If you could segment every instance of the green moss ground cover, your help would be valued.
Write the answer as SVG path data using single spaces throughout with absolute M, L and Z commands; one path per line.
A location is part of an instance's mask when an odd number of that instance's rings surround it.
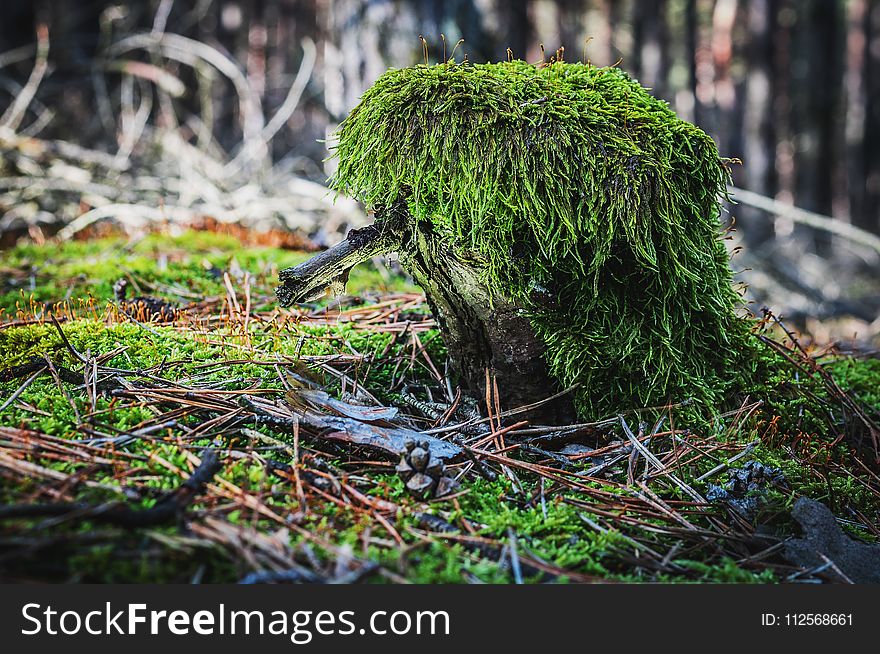
M 749 458 L 780 468 L 786 482 L 761 490 L 758 514 L 743 522 L 723 503 L 699 505 L 665 474 L 639 484 L 647 463 L 628 454 L 601 474 L 582 475 L 600 462 L 582 448 L 605 448 L 609 459 L 621 453 L 625 436 L 618 422 L 584 435 L 568 454 L 509 432 L 502 448 L 485 444 L 496 479 L 484 479 L 464 462 L 461 492 L 454 498 L 426 503 L 409 496 L 389 463 L 357 448 L 336 447 L 311 434 L 228 420 L 211 423 L 184 402 L 106 393 L 43 373 L 21 390 L 26 378 L 3 376 L 0 389 L 0 483 L 0 502 L 4 507 L 69 502 L 93 507 L 115 502 L 146 510 L 182 483 L 206 446 L 223 453 L 223 469 L 181 517 L 168 523 L 133 529 L 72 517 L 28 517 L 0 520 L 0 574 L 9 579 L 116 581 L 233 581 L 253 572 L 304 567 L 322 573 L 370 568 L 370 581 L 469 582 L 618 580 L 639 581 L 782 581 L 793 571 L 779 557 L 749 558 L 769 544 L 759 534 L 778 539 L 796 531 L 787 513 L 794 499 L 802 494 L 827 503 L 853 536 L 869 541 L 878 534 L 878 483 L 869 458 L 855 450 L 850 438 L 858 426 L 817 374 L 806 374 L 768 354 L 760 384 L 726 402 L 746 408 L 708 420 L 687 406 L 623 414 L 634 431 L 644 422 L 646 435 L 664 417 L 648 447 L 681 481 L 701 495 L 726 478 L 723 471 L 702 482 L 697 479 L 753 443 Z M 189 402 L 259 393 L 284 403 L 293 376 L 308 376 L 338 398 L 352 392 L 352 379 L 383 403 L 401 405 L 408 388 L 423 399 L 442 398 L 443 347 L 415 288 L 368 267 L 352 272 L 349 300 L 281 312 L 271 300 L 276 271 L 308 255 L 271 248 L 242 248 L 237 240 L 202 231 L 173 237 L 156 233 L 134 243 L 121 238 L 17 248 L 3 253 L 0 277 L 0 370 L 46 355 L 54 364 L 84 376 L 85 368 L 47 317 L 45 303 L 55 304 L 65 338 L 78 354 L 101 358 L 102 369 L 126 370 L 128 384 L 197 389 Z M 112 306 L 112 284 L 126 273 L 146 291 L 186 307 L 190 313 L 173 324 L 136 324 Z M 880 361 L 828 356 L 819 362 L 876 419 L 880 404 Z M 244 279 L 250 279 L 251 310 L 246 319 L 232 310 L 223 273 L 227 273 L 239 304 L 245 301 Z M 706 532 L 733 531 L 739 540 L 692 538 L 681 520 Z M 154 425 L 167 425 L 126 442 L 88 442 L 139 433 Z M 291 464 L 301 478 L 277 472 L 276 464 Z M 412 424 L 430 428 L 432 421 L 413 415 Z

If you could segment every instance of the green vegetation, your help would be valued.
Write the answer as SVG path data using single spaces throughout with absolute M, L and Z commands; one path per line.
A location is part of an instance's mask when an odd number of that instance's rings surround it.
M 340 128 L 334 152 L 339 164 L 333 187 L 374 207 L 387 206 L 404 197 L 416 222 L 425 222 L 483 262 L 484 280 L 492 292 L 510 297 L 530 311 L 535 329 L 544 342 L 551 372 L 566 386 L 579 382 L 578 399 L 584 417 L 690 397 L 714 412 L 749 365 L 747 324 L 733 315 L 739 298 L 732 288 L 728 257 L 719 232 L 719 204 L 729 174 L 710 136 L 683 120 L 620 69 L 558 62 L 538 66 L 519 61 L 484 65 L 451 62 L 388 71 L 371 87 Z
M 132 240 L 115 237 L 69 242 L 48 247 L 34 244 L 24 244 L 3 253 L 0 269 L 0 317 L 13 318 L 17 310 L 28 312 L 44 303 L 71 302 L 74 309 L 79 309 L 92 298 L 92 308 L 100 312 L 113 296 L 112 285 L 127 273 L 136 280 L 142 277 L 148 280 L 142 291 L 149 292 L 154 289 L 181 302 L 226 294 L 222 272 L 228 272 L 236 283 L 246 270 L 257 283 L 271 284 L 279 269 L 300 263 L 308 258 L 308 253 L 258 246 L 244 246 L 234 236 L 214 232 L 189 230 L 175 236 L 154 233 Z M 384 276 L 372 266 L 360 266 L 351 277 L 349 291 L 354 293 L 413 289 L 400 278 Z
M 335 447 L 312 437 L 299 439 L 299 474 L 331 469 L 333 477 L 393 506 L 381 523 L 367 502 L 350 495 L 344 502 L 311 480 L 301 500 L 292 481 L 273 472 L 266 460 L 294 465 L 292 432 L 261 426 L 203 428 L 203 418 L 178 415 L 177 423 L 122 445 L 84 446 L 83 438 L 126 435 L 162 421 L 174 407 L 98 392 L 42 374 L 0 414 L 0 505 L 66 500 L 92 505 L 121 500 L 138 509 L 154 506 L 161 493 L 179 487 L 203 447 L 218 447 L 225 455 L 217 485 L 188 509 L 187 529 L 175 523 L 132 531 L 93 523 L 32 518 L 0 522 L 9 538 L 69 537 L 40 546 L 29 559 L 17 545 L 14 572 L 16 578 L 95 581 L 233 581 L 266 564 L 258 555 L 265 537 L 301 558 L 306 550 L 327 566 L 352 555 L 382 566 L 374 581 L 457 582 L 512 582 L 510 538 L 513 533 L 524 580 L 580 580 L 762 582 L 784 580 L 773 559 L 741 564 L 748 552 L 732 549 L 729 540 L 680 542 L 688 532 L 663 530 L 681 525 L 646 502 L 643 490 L 627 483 L 627 456 L 603 478 L 577 476 L 598 462 L 574 455 L 566 467 L 538 452 L 512 452 L 494 482 L 470 473 L 463 478 L 463 494 L 447 502 L 423 503 L 407 495 L 399 477 L 360 450 Z M 42 310 L 15 318 L 21 279 L 35 267 L 34 297 L 51 304 L 67 297 L 70 311 L 61 328 L 74 349 L 95 356 L 116 352 L 101 365 L 132 372 L 129 381 L 162 380 L 219 392 L 261 390 L 284 402 L 284 380 L 272 361 L 293 372 L 310 375 L 338 397 L 343 391 L 340 379 L 319 364 L 327 361 L 388 404 L 400 398 L 401 381 L 443 392 L 427 360 L 443 371 L 443 348 L 435 328 L 398 334 L 396 325 L 427 319 L 426 306 L 404 302 L 406 315 L 387 324 L 345 317 L 349 307 L 375 317 L 371 303 L 390 301 L 387 290 L 412 291 L 399 277 L 386 281 L 386 294 L 351 298 L 341 310 L 326 303 L 283 321 L 271 299 L 276 268 L 304 258 L 304 254 L 268 248 L 242 249 L 238 241 L 213 234 L 188 232 L 176 238 L 154 234 L 132 244 L 120 238 L 14 249 L 4 254 L 2 307 L 8 322 L 0 326 L 0 371 L 42 355 L 82 375 L 83 368 Z M 819 377 L 781 366 L 779 356 L 765 353 L 754 369 L 766 377 L 750 391 L 761 408 L 706 420 L 687 407 L 625 415 L 632 426 L 667 419 L 649 449 L 670 463 L 677 476 L 700 493 L 725 480 L 725 472 L 699 483 L 696 479 L 756 441 L 749 458 L 783 469 L 785 485 L 765 489 L 755 524 L 782 536 L 797 532 L 787 513 L 794 499 L 803 494 L 824 502 L 843 518 L 851 535 L 870 540 L 878 522 L 876 478 L 855 464 L 848 440 L 836 440 L 836 430 L 853 425 Z M 151 291 L 190 307 L 193 315 L 170 325 L 133 323 L 112 310 L 112 282 L 126 271 Z M 880 361 L 830 357 L 824 364 L 843 389 L 862 401 L 875 418 L 880 414 Z M 708 530 L 720 520 L 729 530 L 728 510 L 721 503 L 696 511 L 682 490 L 663 476 L 651 479 L 650 487 L 679 517 Z M 241 300 L 245 272 L 252 283 L 253 312 L 248 325 L 229 319 L 223 271 Z M 366 267 L 353 270 L 351 289 L 376 290 L 381 274 Z M 591 447 L 608 448 L 624 436 L 618 424 L 584 440 Z M 425 511 L 458 530 L 443 537 L 423 523 Z M 0 380 L 0 405 L 21 387 L 24 378 Z M 249 544 L 236 550 L 223 526 Z M 554 472 L 538 474 L 524 466 L 541 464 Z M 32 429 L 19 439 L 3 429 Z M 670 556 L 661 566 L 648 550 Z M 637 478 L 646 464 L 637 460 Z

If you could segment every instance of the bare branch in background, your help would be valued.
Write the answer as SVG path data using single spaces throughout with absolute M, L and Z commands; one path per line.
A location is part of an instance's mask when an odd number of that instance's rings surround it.
M 0 69 L 14 64 L 29 58 L 33 55 L 36 49 L 34 44 L 29 44 L 1 53 L 0 54 Z
M 206 44 L 180 35 L 164 33 L 160 36 L 149 34 L 137 34 L 122 39 L 109 48 L 107 56 L 111 58 L 133 50 L 141 49 L 150 52 L 158 52 L 163 56 L 195 68 L 199 61 L 207 62 L 230 80 L 238 96 L 241 115 L 243 137 L 242 152 L 247 163 L 252 164 L 266 157 L 266 148 L 261 136 L 264 125 L 261 100 L 248 83 L 247 79 L 238 64 L 214 48 Z
M 122 81 L 121 92 L 122 109 L 121 116 L 121 127 L 118 139 L 119 147 L 116 157 L 121 166 L 128 161 L 135 146 L 143 133 L 152 110 L 153 103 L 152 98 L 152 89 L 139 78 L 139 102 L 137 111 L 134 111 L 134 76 L 125 74 Z
M 154 17 L 152 32 L 155 35 L 159 35 L 165 32 L 168 19 L 174 3 L 174 0 L 161 0 Z
M 310 38 L 303 39 L 300 67 L 281 105 L 266 123 L 260 98 L 236 62 L 216 48 L 184 36 L 163 32 L 171 2 L 162 2 L 155 17 L 153 31 L 124 36 L 111 43 L 113 29 L 126 18 L 122 10 L 109 8 L 101 14 L 102 44 L 91 70 L 98 116 L 119 145 L 114 156 L 64 141 L 24 140 L 46 127 L 54 115 L 36 97 L 37 87 L 47 68 L 48 36 L 43 29 L 36 62 L 26 88 L 9 79 L 7 85 L 16 102 L 4 113 L 5 126 L 17 126 L 30 107 L 38 117 L 24 132 L 4 134 L 3 150 L 11 155 L 0 179 L 0 231 L 28 232 L 36 226 L 60 229 L 59 238 L 68 238 L 100 222 L 111 222 L 129 232 L 141 232 L 162 224 L 193 225 L 206 218 L 261 230 L 278 228 L 316 237 L 330 244 L 350 228 L 365 224 L 366 216 L 352 199 L 335 199 L 324 185 L 294 175 L 285 165 L 272 169 L 269 145 L 296 112 L 317 60 L 317 47 Z M 230 82 L 238 102 L 243 136 L 230 159 L 215 135 L 214 81 L 219 77 Z M 198 111 L 187 109 L 187 76 L 175 64 L 191 68 L 197 82 Z M 15 63 L 34 50 L 21 48 L 0 55 L 0 64 Z M 148 62 L 126 54 L 139 50 L 149 56 Z M 20 207 L 39 207 L 21 212 Z M 154 92 L 160 103 L 155 108 Z
M 34 97 L 48 67 L 49 41 L 48 28 L 44 23 L 37 27 L 37 40 L 36 61 L 30 76 L 21 92 L 0 119 L 0 129 L 17 130 L 31 101 Z
M 832 233 L 871 249 L 880 255 L 880 237 L 879 237 L 842 220 L 833 218 L 783 203 L 751 191 L 730 186 L 730 190 L 738 204 L 748 205 L 762 210 L 778 217 L 783 217 L 804 225 L 827 232 Z
M 302 94 L 308 83 L 315 63 L 317 50 L 314 42 L 310 38 L 305 38 L 302 43 L 303 55 L 302 63 L 292 86 L 284 102 L 263 130 L 262 136 L 265 141 L 270 141 L 291 116 L 297 107 Z

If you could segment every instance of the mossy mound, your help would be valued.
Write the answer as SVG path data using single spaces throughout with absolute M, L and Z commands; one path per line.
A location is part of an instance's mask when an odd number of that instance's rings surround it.
M 541 66 L 514 61 L 479 65 L 447 63 L 388 71 L 371 87 L 340 128 L 334 150 L 339 162 L 332 186 L 377 208 L 405 197 L 416 222 L 427 221 L 462 250 L 472 250 L 481 260 L 484 281 L 492 291 L 512 299 L 529 311 L 534 328 L 544 342 L 550 371 L 565 385 L 579 383 L 579 402 L 583 413 L 600 414 L 690 397 L 714 405 L 736 376 L 746 324 L 734 316 L 739 295 L 733 290 L 727 252 L 720 238 L 719 213 L 728 173 L 712 139 L 697 127 L 678 118 L 671 109 L 619 69 L 561 62 Z

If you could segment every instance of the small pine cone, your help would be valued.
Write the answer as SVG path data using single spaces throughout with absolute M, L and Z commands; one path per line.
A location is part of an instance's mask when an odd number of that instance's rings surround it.
M 416 496 L 421 497 L 428 497 L 433 494 L 433 490 L 436 484 L 435 480 L 423 473 L 416 473 L 410 477 L 406 484 L 407 489 Z
M 406 451 L 401 455 L 401 459 L 396 468 L 398 473 L 404 481 L 408 490 L 414 495 L 422 499 L 427 499 L 446 495 L 454 491 L 458 484 L 455 479 L 448 475 L 443 462 L 431 454 L 428 442 L 424 441 L 415 442 L 410 440 L 406 445 Z
M 114 284 L 113 291 L 121 312 L 137 320 L 147 322 L 172 322 L 177 314 L 178 308 L 162 299 L 151 296 L 138 296 L 130 300 L 127 299 L 128 281 L 124 277 Z
M 453 477 L 447 476 L 440 477 L 440 479 L 435 490 L 435 497 L 442 497 L 451 494 L 457 490 L 459 486 L 459 482 Z

